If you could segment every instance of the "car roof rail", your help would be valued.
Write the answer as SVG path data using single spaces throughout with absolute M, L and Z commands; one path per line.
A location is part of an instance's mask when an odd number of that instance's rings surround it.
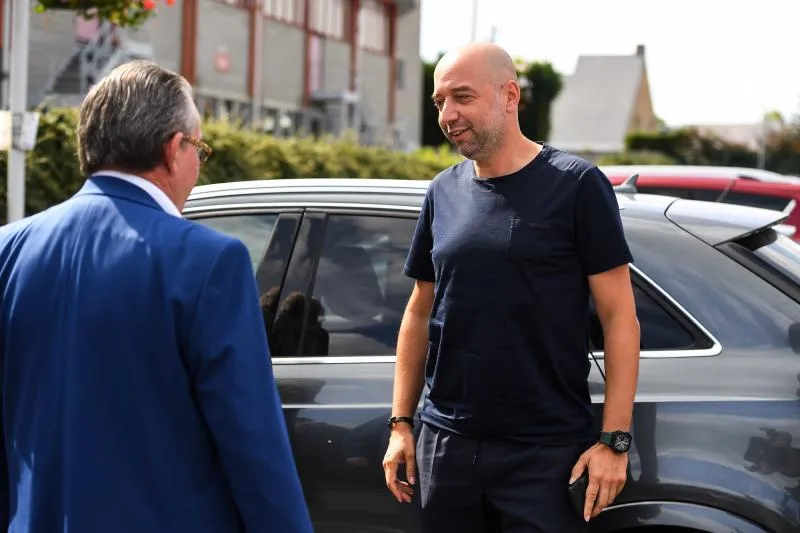
M 636 185 L 636 183 L 639 177 L 639 173 L 634 173 L 626 179 L 620 184 L 613 187 L 614 191 L 620 193 L 636 194 L 638 191 Z

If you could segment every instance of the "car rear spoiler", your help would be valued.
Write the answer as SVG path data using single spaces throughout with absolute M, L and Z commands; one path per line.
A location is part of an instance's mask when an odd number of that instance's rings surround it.
M 797 230 L 795 227 L 787 224 L 777 224 L 772 228 L 776 231 L 788 237 L 793 238 Z
M 639 177 L 639 173 L 634 173 L 623 181 L 623 182 L 613 187 L 614 191 L 619 193 L 630 194 L 636 194 L 638 191 L 636 187 L 636 183 Z
M 785 233 L 795 229 L 782 224 L 788 217 L 790 213 L 734 204 L 726 204 L 683 199 L 678 199 L 671 203 L 665 212 L 665 216 L 676 225 L 710 245 L 715 246 L 740 239 L 771 228 L 781 233 Z

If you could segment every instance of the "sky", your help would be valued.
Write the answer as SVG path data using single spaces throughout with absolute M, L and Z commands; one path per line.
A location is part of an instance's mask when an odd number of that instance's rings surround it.
M 472 41 L 473 2 L 478 1 L 476 40 L 489 40 L 494 32 L 495 41 L 512 55 L 530 61 L 550 61 L 559 72 L 566 75 L 573 73 L 579 55 L 629 55 L 635 53 L 637 45 L 644 44 L 648 76 L 655 113 L 670 126 L 689 124 L 737 124 L 758 122 L 766 112 L 776 110 L 788 117 L 800 112 L 800 39 L 796 30 L 800 16 L 800 0 L 629 0 L 421 0 L 421 55 L 426 60 L 435 60 L 439 53 Z

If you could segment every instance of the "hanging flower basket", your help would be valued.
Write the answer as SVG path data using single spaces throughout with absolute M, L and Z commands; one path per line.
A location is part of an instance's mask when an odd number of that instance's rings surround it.
M 54 10 L 71 10 L 88 18 L 96 17 L 110 22 L 120 27 L 138 27 L 143 23 L 155 12 L 156 0 L 38 0 L 36 8 L 39 13 Z M 175 0 L 165 0 L 166 5 L 172 5 Z

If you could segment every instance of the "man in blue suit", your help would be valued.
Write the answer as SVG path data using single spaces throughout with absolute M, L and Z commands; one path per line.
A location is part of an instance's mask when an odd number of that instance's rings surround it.
M 312 529 L 292 455 L 275 383 L 249 255 L 243 243 L 181 218 L 180 212 L 211 149 L 201 141 L 200 118 L 186 80 L 147 61 L 122 65 L 95 86 L 82 104 L 78 133 L 80 165 L 88 179 L 80 191 L 64 203 L 0 229 L 0 391 L 2 402 L 2 455 L 0 477 L 0 529 L 11 532 L 194 533 L 310 533 Z

